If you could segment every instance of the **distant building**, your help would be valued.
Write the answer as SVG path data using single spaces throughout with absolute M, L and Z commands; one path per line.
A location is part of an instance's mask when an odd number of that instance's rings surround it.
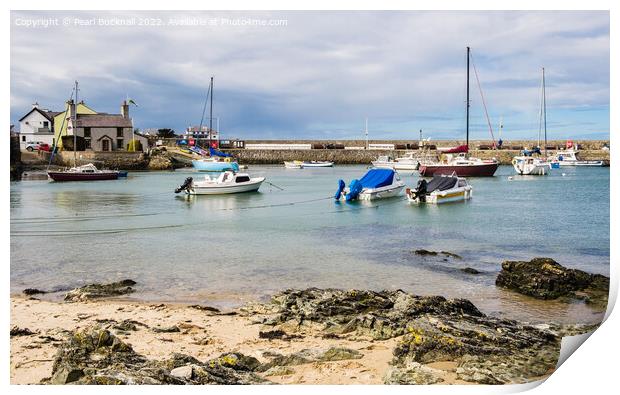
M 51 146 L 55 143 L 54 126 L 54 117 L 61 113 L 39 108 L 39 103 L 34 103 L 31 110 L 22 117 L 19 121 L 20 128 L 19 135 L 20 148 L 24 150 L 28 142 L 41 142 L 49 144 Z
M 219 140 L 219 134 L 217 130 L 213 130 L 206 126 L 198 127 L 200 126 L 189 126 L 181 137 L 186 138 L 191 138 L 213 140 Z
M 140 130 L 140 134 L 141 134 L 148 137 L 158 136 L 158 130 L 160 129 L 154 128 L 146 128 Z

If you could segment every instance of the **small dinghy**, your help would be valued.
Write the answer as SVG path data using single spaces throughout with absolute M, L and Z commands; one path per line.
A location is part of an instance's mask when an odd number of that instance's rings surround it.
M 286 169 L 302 169 L 304 166 L 304 162 L 300 161 L 285 161 L 284 164 Z
M 384 198 L 388 198 L 396 196 L 401 192 L 405 185 L 398 174 L 393 169 L 381 168 L 372 168 L 360 179 L 353 179 L 347 189 L 343 180 L 339 180 L 339 187 L 334 197 L 337 201 L 343 199 L 347 201 L 362 200 L 374 200 Z
M 464 201 L 472 198 L 472 187 L 465 178 L 454 175 L 437 175 L 428 183 L 424 178 L 418 182 L 417 188 L 413 189 L 407 188 L 406 193 L 407 198 L 410 202 L 419 203 L 439 204 L 449 202 Z
M 305 168 L 327 167 L 333 167 L 334 163 L 335 162 L 325 161 L 304 161 L 301 165 Z
M 228 194 L 250 192 L 257 191 L 265 180 L 265 177 L 261 177 L 251 178 L 247 173 L 236 173 L 232 171 L 227 171 L 222 173 L 217 177 L 211 177 L 207 174 L 202 181 L 194 181 L 192 177 L 188 177 L 182 185 L 175 189 L 175 193 L 179 193 L 184 192 L 189 195 L 205 195 Z

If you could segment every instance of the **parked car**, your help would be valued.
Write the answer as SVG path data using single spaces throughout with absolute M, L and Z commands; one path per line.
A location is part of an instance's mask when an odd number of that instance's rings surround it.
M 40 142 L 27 142 L 25 147 L 27 151 L 32 152 L 36 150 L 40 150 L 42 145 L 45 146 L 47 146 L 48 148 L 47 150 L 49 151 L 49 146 L 49 145 L 39 141 Z
M 40 143 L 39 146 L 39 151 L 43 151 L 50 152 L 51 150 L 51 148 L 49 144 L 45 143 Z

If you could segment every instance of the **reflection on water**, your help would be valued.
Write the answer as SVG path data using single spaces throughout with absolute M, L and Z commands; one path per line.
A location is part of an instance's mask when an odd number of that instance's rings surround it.
M 339 166 L 332 168 L 285 171 L 282 167 L 264 166 L 250 169 L 252 176 L 263 176 L 283 190 L 264 184 L 258 193 L 217 196 L 196 196 L 174 195 L 174 188 L 190 175 L 190 171 L 133 173 L 125 180 L 84 183 L 50 183 L 46 181 L 26 181 L 11 183 L 11 291 L 32 287 L 47 289 L 73 287 L 93 282 L 132 278 L 139 282 L 137 299 L 238 305 L 249 299 L 263 298 L 284 288 L 327 287 L 381 289 L 400 289 L 419 294 L 468 298 L 484 311 L 495 315 L 537 321 L 591 322 L 601 318 L 582 303 L 568 304 L 534 299 L 496 288 L 494 282 L 503 260 L 550 256 L 566 266 L 608 275 L 609 269 L 609 194 L 609 168 L 568 169 L 543 177 L 512 177 L 512 167 L 501 167 L 496 178 L 470 180 L 475 190 L 472 201 L 439 206 L 411 205 L 402 197 L 371 202 L 335 203 L 332 198 L 339 179 L 359 178 L 366 170 L 361 166 Z M 463 259 L 417 256 L 411 252 L 420 248 L 458 253 Z M 402 177 L 408 186 L 417 184 L 417 177 L 407 173 Z M 482 272 L 478 275 L 465 274 L 461 270 L 467 266 Z M 599 185 L 599 191 L 588 187 L 593 184 Z

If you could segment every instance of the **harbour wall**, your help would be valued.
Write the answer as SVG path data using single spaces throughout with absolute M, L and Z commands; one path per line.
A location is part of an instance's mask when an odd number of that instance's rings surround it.
M 321 144 L 325 145 L 329 144 L 340 145 L 347 147 L 357 147 L 362 148 L 366 146 L 366 140 L 294 140 L 244 140 L 245 144 Z M 605 145 L 609 146 L 610 140 L 573 140 L 574 143 L 578 145 L 581 150 L 600 150 Z M 506 149 L 520 150 L 524 148 L 531 148 L 537 145 L 537 141 L 533 140 L 507 140 L 503 139 L 503 147 Z M 451 147 L 465 144 L 465 140 L 429 140 L 426 144 L 434 145 L 438 147 Z M 396 145 L 419 144 L 419 140 L 415 139 L 409 140 L 369 140 L 368 144 L 392 144 Z M 493 143 L 491 140 L 470 140 L 470 149 L 475 150 L 481 147 L 492 147 Z M 567 140 L 547 140 L 547 148 L 555 150 L 565 147 Z
M 244 164 L 281 164 L 285 161 L 301 160 L 304 161 L 332 161 L 337 164 L 369 164 L 381 155 L 388 155 L 394 158 L 403 155 L 408 150 L 355 150 L 333 149 L 291 150 L 257 150 L 235 149 L 227 149 L 223 151 L 233 154 L 238 162 Z M 496 158 L 502 164 L 511 164 L 512 158 L 520 154 L 520 150 L 470 150 L 470 155 L 483 159 L 489 159 Z M 601 160 L 609 162 L 609 151 L 600 150 L 581 150 L 579 153 L 580 158 L 584 160 Z
M 101 168 L 115 169 L 138 170 L 147 169 L 149 161 L 143 152 L 122 152 L 116 151 L 110 152 L 78 151 L 76 157 L 78 165 L 92 163 Z M 74 165 L 74 156 L 72 151 L 61 151 L 54 156 L 54 165 L 69 167 Z

